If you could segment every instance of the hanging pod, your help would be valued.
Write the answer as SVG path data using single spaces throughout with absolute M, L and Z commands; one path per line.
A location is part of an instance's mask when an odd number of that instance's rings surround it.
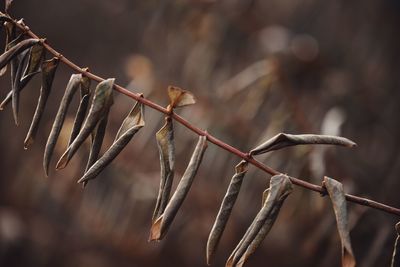
M 207 264 L 210 265 L 213 257 L 216 251 L 218 245 L 228 221 L 234 205 L 239 194 L 243 179 L 248 169 L 248 163 L 245 161 L 241 161 L 235 168 L 235 173 L 232 178 L 219 210 L 216 218 L 208 238 L 206 252 Z
M 31 124 L 24 142 L 24 148 L 27 149 L 34 141 L 39 125 L 40 121 L 46 105 L 48 97 L 51 91 L 52 85 L 57 68 L 59 63 L 59 59 L 54 57 L 53 59 L 47 60 L 43 62 L 41 67 L 42 71 L 42 84 L 41 88 L 38 103 Z
M 355 147 L 356 143 L 346 138 L 342 137 L 326 135 L 303 134 L 297 135 L 288 134 L 280 133 L 250 151 L 250 155 L 257 155 L 280 149 L 291 146 L 302 145 L 315 144 L 319 144 L 336 145 L 348 147 Z
M 348 217 L 345 193 L 344 192 L 343 185 L 339 182 L 331 178 L 325 176 L 324 179 L 323 184 L 326 189 L 332 203 L 336 219 L 338 232 L 341 240 L 342 254 L 342 267 L 354 267 L 356 264 L 355 258 L 352 250 L 350 236 L 348 226 Z
M 99 83 L 96 87 L 93 100 L 89 111 L 84 123 L 76 137 L 68 147 L 57 163 L 56 167 L 57 171 L 59 169 L 65 168 L 68 163 L 77 150 L 87 138 L 93 131 L 100 120 L 113 102 L 112 97 L 114 83 L 115 79 L 114 78 L 110 78 Z
M 206 136 L 199 136 L 198 142 L 187 167 L 173 195 L 167 205 L 163 214 L 156 219 L 152 225 L 151 230 L 150 236 L 149 240 L 159 240 L 163 238 L 177 213 L 185 198 L 190 189 L 203 157 L 205 151 L 207 147 L 207 141 Z
M 173 125 L 172 119 L 166 116 L 164 125 L 156 134 L 156 138 L 159 154 L 160 164 L 161 166 L 160 183 L 158 195 L 154 212 L 153 213 L 152 222 L 154 223 L 156 219 L 162 215 L 168 203 L 172 185 L 174 176 L 175 154 L 174 140 Z
M 116 135 L 114 142 L 106 152 L 92 165 L 78 181 L 78 183 L 83 183 L 90 180 L 95 178 L 103 169 L 115 159 L 118 154 L 122 151 L 137 132 L 145 125 L 144 116 L 144 108 L 143 103 L 137 102 L 123 122 L 119 130 Z
M 46 144 L 44 153 L 43 164 L 45 175 L 48 176 L 48 171 L 51 158 L 56 144 L 62 128 L 70 104 L 75 93 L 79 87 L 82 76 L 81 74 L 72 74 L 68 83 L 65 91 L 61 101 L 59 105 L 59 109 L 58 110 Z
M 250 255 L 253 254 L 256 249 L 261 243 L 272 227 L 286 198 L 292 191 L 292 184 L 288 176 L 281 174 L 272 177 L 270 181 L 270 186 L 264 193 L 262 207 L 243 237 L 230 256 L 225 266 L 243 266 Z
M 395 227 L 397 235 L 392 256 L 391 267 L 400 267 L 400 222 L 398 222 Z

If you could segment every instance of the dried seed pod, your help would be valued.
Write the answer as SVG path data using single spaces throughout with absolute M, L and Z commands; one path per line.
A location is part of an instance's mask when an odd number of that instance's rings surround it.
M 228 259 L 226 266 L 242 266 L 247 258 L 254 252 L 271 228 L 285 199 L 292 192 L 292 184 L 288 176 L 281 174 L 271 177 L 269 190 L 264 193 L 263 200 L 268 191 L 268 196 L 265 200 L 261 209 L 246 232 L 244 236 Z
M 229 218 L 234 205 L 239 194 L 239 193 L 243 179 L 248 169 L 248 163 L 245 161 L 241 161 L 235 168 L 235 173 L 232 178 L 226 193 L 222 202 L 217 216 L 211 231 L 208 238 L 207 245 L 206 255 L 207 259 L 207 264 L 210 265 L 220 240 Z
M 109 164 L 110 164 L 129 142 L 138 131 L 145 125 L 144 116 L 144 108 L 143 103 L 137 102 L 123 122 L 119 130 L 113 143 L 109 149 L 104 153 L 102 157 L 97 160 L 85 173 L 81 179 L 79 179 L 78 183 L 82 183 L 89 180 L 93 179 Z
M 27 149 L 34 141 L 39 125 L 42 115 L 43 114 L 48 97 L 51 91 L 52 85 L 57 68 L 59 63 L 59 59 L 54 57 L 52 59 L 44 61 L 41 66 L 42 70 L 42 85 L 40 90 L 40 94 L 37 106 L 27 135 L 24 142 L 24 148 Z
M 14 23 L 5 21 L 4 26 L 6 34 L 6 40 L 5 44 L 4 53 L 9 49 L 11 41 L 14 40 L 16 36 L 16 32 Z M 7 65 L 3 66 L 5 67 L 0 68 L 0 76 L 3 76 L 5 73 L 7 69 Z
M 400 265 L 400 222 L 398 222 L 395 227 L 397 233 L 397 237 L 395 242 L 393 254 L 392 256 L 391 267 L 399 267 Z
M 80 146 L 87 138 L 93 131 L 97 124 L 104 114 L 105 112 L 112 103 L 112 97 L 113 87 L 115 79 L 111 78 L 103 81 L 98 84 L 95 91 L 95 95 L 90 109 L 87 117 L 79 133 L 72 143 L 68 147 L 57 163 L 56 169 L 60 169 L 65 168 L 69 161 L 76 152 Z
M 80 74 L 72 74 L 68 83 L 64 94 L 59 106 L 58 112 L 57 113 L 51 130 L 47 141 L 44 153 L 43 164 L 45 175 L 48 176 L 48 172 L 49 166 L 54 149 L 56 144 L 64 122 L 68 109 L 73 97 L 79 86 L 82 75 Z
M 88 161 L 85 170 L 85 174 L 93 164 L 97 161 L 102 145 L 108 121 L 108 117 L 109 111 L 107 111 L 96 127 L 96 128 L 92 135 L 92 140 Z M 83 187 L 87 186 L 88 181 L 83 182 Z
M 184 90 L 178 87 L 173 86 L 169 86 L 168 89 L 168 95 L 170 99 L 170 106 L 172 109 L 177 107 L 181 107 L 189 105 L 195 104 L 196 101 L 194 95 L 190 92 L 186 90 Z
M 68 146 L 70 145 L 79 133 L 80 130 L 86 114 L 89 103 L 91 93 L 90 88 L 91 81 L 88 77 L 82 76 L 81 83 L 81 99 L 74 121 L 73 126 L 68 144 Z
M 198 169 L 202 160 L 205 151 L 207 147 L 207 140 L 206 136 L 199 136 L 199 140 L 193 153 L 189 163 L 173 195 L 167 205 L 163 214 L 152 224 L 150 236 L 149 240 L 159 240 L 163 238 L 168 230 L 172 222 L 184 200 L 191 186 Z
M 156 137 L 159 154 L 161 169 L 160 185 L 156 204 L 155 209 L 153 213 L 152 222 L 154 222 L 158 217 L 162 215 L 168 203 L 174 175 L 175 154 L 174 139 L 173 126 L 172 119 L 166 116 L 166 120 L 164 126 L 156 133 Z
M 348 139 L 343 137 L 324 135 L 305 134 L 299 135 L 295 135 L 282 133 L 281 132 L 267 141 L 253 149 L 250 152 L 251 155 L 257 155 L 291 146 L 313 144 L 319 144 L 336 145 L 348 147 L 355 147 L 356 143 Z
M 40 42 L 44 40 L 32 38 L 31 39 L 27 39 L 20 42 L 9 49 L 1 55 L 0 56 L 0 68 L 2 68 L 8 64 L 14 57 L 18 55 L 23 51 Z
M 5 12 L 8 13 L 13 1 L 14 0 L 5 0 Z
M 346 201 L 345 194 L 343 189 L 343 185 L 339 182 L 335 180 L 325 176 L 323 184 L 327 190 L 329 196 L 331 200 L 337 222 L 337 226 L 339 234 L 341 240 L 342 252 L 342 267 L 352 267 L 356 265 L 355 257 L 352 250 L 350 236 L 348 226 L 348 221 Z

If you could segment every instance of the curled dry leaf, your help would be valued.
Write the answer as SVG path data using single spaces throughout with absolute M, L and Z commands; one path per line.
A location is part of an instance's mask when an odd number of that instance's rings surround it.
M 85 168 L 85 174 L 89 169 L 97 160 L 100 153 L 104 138 L 108 121 L 108 118 L 109 110 L 108 110 L 105 115 L 101 118 L 93 133 L 92 134 L 92 141 L 87 164 Z M 88 181 L 83 182 L 83 187 L 87 186 Z
M 65 168 L 68 163 L 77 150 L 87 138 L 91 134 L 95 128 L 99 121 L 112 103 L 113 102 L 112 97 L 113 87 L 115 79 L 111 78 L 99 83 L 96 88 L 94 98 L 87 117 L 79 133 L 61 157 L 56 165 L 56 169 L 60 169 Z
M 235 173 L 232 178 L 226 193 L 222 202 L 218 213 L 211 231 L 208 238 L 206 252 L 207 264 L 210 265 L 213 257 L 215 253 L 221 237 L 225 228 L 229 218 L 234 205 L 239 194 L 243 179 L 248 169 L 248 163 L 245 161 L 241 161 L 235 168 Z
M 62 99 L 59 105 L 59 108 L 57 113 L 45 147 L 43 162 L 44 171 L 46 176 L 48 176 L 48 172 L 49 166 L 54 149 L 61 131 L 70 104 L 75 93 L 79 87 L 82 74 L 72 74 L 68 83 Z
M 19 79 L 15 77 L 15 88 L 20 92 L 22 91 L 33 77 L 40 72 L 39 70 L 40 64 L 44 57 L 44 48 L 41 43 L 37 43 L 30 48 L 29 53 L 29 57 L 28 62 L 22 75 Z M 3 110 L 5 106 L 9 103 L 12 97 L 13 91 L 12 89 L 7 95 L 0 105 L 0 110 Z M 22 68 L 24 64 L 19 64 L 18 68 Z
M 152 225 L 149 240 L 161 240 L 165 235 L 184 200 L 186 196 L 189 191 L 202 160 L 205 151 L 207 147 L 207 140 L 206 136 L 200 136 L 196 146 L 189 163 L 173 195 L 167 205 L 164 212 Z
M 21 52 L 42 41 L 44 40 L 33 38 L 29 39 L 28 39 L 21 41 L 17 44 L 13 46 L 1 55 L 0 56 L 0 68 L 2 68 L 8 64 L 13 58 L 21 53 Z
M 173 127 L 172 118 L 166 117 L 164 126 L 156 133 L 156 139 L 159 152 L 160 164 L 161 165 L 160 184 L 156 205 L 153 214 L 152 220 L 153 224 L 158 217 L 162 215 L 168 203 L 169 198 L 173 180 L 174 176 L 175 152 Z
M 52 85 L 54 78 L 59 62 L 59 58 L 52 58 L 52 59 L 44 61 L 41 66 L 42 70 L 42 85 L 40 90 L 40 94 L 37 106 L 34 114 L 33 119 L 31 124 L 24 142 L 24 148 L 27 149 L 34 141 L 39 125 L 42 115 L 43 114 L 48 97 L 51 91 Z
M 70 137 L 68 144 L 68 146 L 70 145 L 79 133 L 79 132 L 84 121 L 85 117 L 89 104 L 89 102 L 91 94 L 90 87 L 91 81 L 88 77 L 82 76 L 80 83 L 81 93 L 81 98 L 80 102 L 74 121 Z
M 343 185 L 339 182 L 335 180 L 325 176 L 323 184 L 327 190 L 329 196 L 331 200 L 337 222 L 337 226 L 339 234 L 341 240 L 342 252 L 342 267 L 352 267 L 356 265 L 355 258 L 352 250 L 350 236 L 348 227 L 348 223 L 347 208 L 345 194 L 343 189 Z
M 256 249 L 271 229 L 279 213 L 281 207 L 285 199 L 292 191 L 292 184 L 288 176 L 281 174 L 271 177 L 269 189 L 264 192 L 263 199 L 263 204 L 261 209 L 257 215 L 241 240 L 227 261 L 226 266 L 242 266 L 251 254 L 253 254 Z
M 123 122 L 119 130 L 113 143 L 109 149 L 94 163 L 78 182 L 78 183 L 82 183 L 95 178 L 107 165 L 111 163 L 129 142 L 138 131 L 145 125 L 144 116 L 144 107 L 142 103 L 136 101 L 136 103 L 128 115 Z
M 250 151 L 250 155 L 257 155 L 291 146 L 302 145 L 315 144 L 319 144 L 336 145 L 348 147 L 355 147 L 356 143 L 346 138 L 342 137 L 326 135 L 322 135 L 306 134 L 296 135 L 280 133 Z
M 393 254 L 392 256 L 391 267 L 400 267 L 400 222 L 398 222 L 395 227 L 397 233 L 397 237 L 395 242 Z
M 181 107 L 189 105 L 195 104 L 196 101 L 194 95 L 190 92 L 186 90 L 184 90 L 178 87 L 173 86 L 169 86 L 168 89 L 168 95 L 170 99 L 170 106 L 172 109 L 177 107 Z

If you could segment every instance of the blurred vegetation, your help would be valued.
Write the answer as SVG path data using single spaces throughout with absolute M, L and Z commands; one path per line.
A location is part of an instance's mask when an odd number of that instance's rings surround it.
M 344 183 L 346 192 L 364 196 L 399 207 L 400 165 L 400 126 L 398 116 L 400 112 L 399 46 L 400 4 L 395 0 L 373 1 L 278 1 L 233 0 L 117 1 L 72 0 L 68 1 L 31 1 L 15 0 L 11 12 L 16 18 L 23 17 L 30 28 L 73 61 L 104 77 L 115 77 L 117 82 L 163 105 L 168 103 L 166 88 L 171 84 L 190 90 L 198 97 L 198 103 L 179 112 L 182 116 L 230 144 L 245 151 L 279 132 L 336 134 L 346 136 L 359 144 L 356 150 L 326 147 L 300 147 L 287 149 L 259 158 L 263 162 L 283 172 L 320 184 L 324 174 Z M 64 66 L 60 66 L 36 142 L 29 150 L 23 151 L 23 141 L 35 108 L 40 82 L 38 76 L 21 95 L 20 127 L 14 126 L 10 107 L 2 112 L 0 118 L 0 266 L 205 266 L 205 248 L 207 237 L 232 174 L 239 159 L 212 145 L 208 149 L 189 195 L 165 239 L 159 243 L 147 242 L 159 181 L 159 164 L 154 132 L 162 126 L 163 116 L 150 109 L 146 109 L 146 126 L 108 168 L 83 191 L 76 183 L 82 174 L 87 158 L 89 144 L 76 155 L 68 168 L 56 173 L 53 168 L 48 179 L 44 178 L 42 163 L 43 148 L 71 71 Z M 339 266 L 340 245 L 330 201 L 296 186 L 294 192 L 287 200 L 276 223 L 258 251 L 250 259 L 248 266 Z M 349 203 L 351 232 L 354 252 L 360 266 L 389 266 L 395 236 L 394 224 L 398 218 Z M 268 184 L 269 176 L 251 167 L 220 245 L 214 266 L 222 266 L 259 209 L 262 192 Z M 196 140 L 194 133 L 176 125 L 177 168 L 176 183 L 184 170 Z M 130 99 L 116 93 L 103 150 L 110 145 L 119 126 L 132 104 Z M 63 135 L 56 149 L 56 155 L 60 156 L 68 139 L 69 130 L 64 126 Z M 0 79 L 1 96 L 5 96 L 10 88 L 8 74 Z M 69 126 L 74 117 L 70 113 Z

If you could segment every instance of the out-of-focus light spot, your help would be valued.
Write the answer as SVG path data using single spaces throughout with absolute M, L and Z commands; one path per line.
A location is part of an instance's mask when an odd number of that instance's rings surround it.
M 261 45 L 265 50 L 265 52 L 270 53 L 284 52 L 288 50 L 288 48 L 290 36 L 288 29 L 282 26 L 271 26 L 264 29 L 260 32 L 260 39 Z
M 301 34 L 293 37 L 290 44 L 290 49 L 294 56 L 303 61 L 309 62 L 315 60 L 315 59 L 318 55 L 319 51 L 319 46 L 317 40 L 313 37 L 309 35 L 305 34 Z

